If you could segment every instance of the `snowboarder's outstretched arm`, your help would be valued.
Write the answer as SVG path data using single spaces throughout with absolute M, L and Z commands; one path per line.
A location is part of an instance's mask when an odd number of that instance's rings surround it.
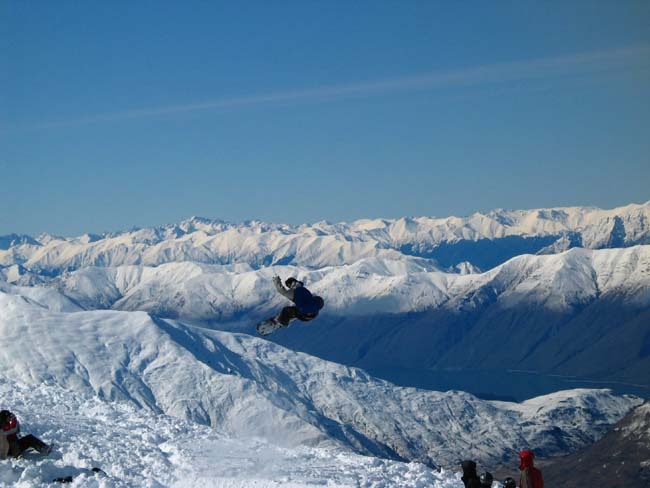
M 282 283 L 281 279 L 279 276 L 275 276 L 273 279 L 275 285 L 277 290 L 280 294 L 293 301 L 294 297 L 294 290 L 292 289 L 286 289 Z

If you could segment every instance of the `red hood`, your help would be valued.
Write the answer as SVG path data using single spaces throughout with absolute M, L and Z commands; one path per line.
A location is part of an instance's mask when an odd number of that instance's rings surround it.
M 16 427 L 17 422 L 16 418 L 12 416 L 9 420 L 8 418 L 9 421 L 5 423 L 2 427 L 3 430 L 6 431 L 10 430 Z
M 534 467 L 534 455 L 533 451 L 529 450 L 524 450 L 519 453 L 520 461 L 520 465 L 519 470 L 524 470 L 525 468 Z

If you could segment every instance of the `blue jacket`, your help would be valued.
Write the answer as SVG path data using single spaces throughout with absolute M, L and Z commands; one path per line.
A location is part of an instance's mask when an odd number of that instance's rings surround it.
M 306 315 L 318 313 L 322 307 L 320 301 L 313 297 L 310 291 L 304 287 L 300 286 L 293 289 L 294 293 L 293 300 L 296 306 L 301 313 Z

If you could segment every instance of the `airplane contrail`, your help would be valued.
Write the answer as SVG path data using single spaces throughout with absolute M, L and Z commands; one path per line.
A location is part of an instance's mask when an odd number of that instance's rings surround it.
M 181 113 L 286 102 L 296 102 L 335 99 L 352 96 L 369 95 L 373 96 L 393 92 L 450 87 L 467 87 L 523 80 L 551 78 L 564 75 L 608 73 L 622 68 L 639 67 L 650 68 L 650 45 L 643 44 L 624 48 L 529 60 L 485 65 L 455 70 L 364 82 L 323 86 L 314 88 L 253 95 L 220 98 L 190 103 L 149 108 L 132 109 L 78 118 L 73 120 L 43 123 L 30 128 L 52 128 L 158 116 Z

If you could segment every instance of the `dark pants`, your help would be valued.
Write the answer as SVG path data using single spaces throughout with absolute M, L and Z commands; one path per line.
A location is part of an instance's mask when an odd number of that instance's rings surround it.
M 10 448 L 9 451 L 9 456 L 17 457 L 24 453 L 28 449 L 32 448 L 40 452 L 42 450 L 48 446 L 46 444 L 36 437 L 31 434 L 20 438 L 16 440 L 9 441 Z
M 288 306 L 283 308 L 279 315 L 275 319 L 284 326 L 288 326 L 291 320 L 296 319 L 303 321 L 309 321 L 314 319 L 318 314 L 304 314 L 300 313 L 296 306 Z

